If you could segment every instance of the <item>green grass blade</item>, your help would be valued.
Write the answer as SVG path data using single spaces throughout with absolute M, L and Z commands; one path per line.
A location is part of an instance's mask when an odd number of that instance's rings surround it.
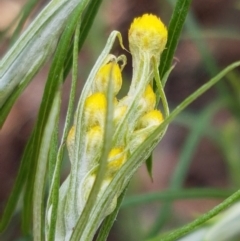
M 78 45 L 80 34 L 80 24 L 81 22 L 79 20 L 76 30 L 74 39 L 73 60 L 72 79 L 72 83 L 70 92 L 69 103 L 63 133 L 60 147 L 57 156 L 57 163 L 56 163 L 53 177 L 52 182 L 51 189 L 49 194 L 49 198 L 47 206 L 47 212 L 49 209 L 52 204 L 51 219 L 49 227 L 49 231 L 47 240 L 50 241 L 54 241 L 55 235 L 56 220 L 57 216 L 58 204 L 59 193 L 60 181 L 60 174 L 63 157 L 64 151 L 65 142 L 69 131 L 74 109 L 74 105 L 78 76 Z
M 15 209 L 21 193 L 23 191 L 24 185 L 26 181 L 27 176 L 30 170 L 31 163 L 31 159 L 29 158 L 31 154 L 30 152 L 31 150 L 31 144 L 33 137 L 33 133 L 31 137 L 30 137 L 24 152 L 23 155 L 19 170 L 15 181 L 14 186 L 9 197 L 1 219 L 0 226 L 0 232 L 3 232 L 7 227 L 11 219 Z
M 39 1 L 37 0 L 29 0 L 22 9 L 21 14 L 22 15 L 16 28 L 11 38 L 11 46 L 14 43 L 19 36 L 21 31 L 22 30 L 25 23 L 27 19 Z
M 147 158 L 146 162 L 146 166 L 149 177 L 150 175 L 151 180 L 153 180 L 152 172 L 152 168 L 153 164 L 152 166 L 153 158 L 152 152 L 148 158 Z
M 48 5 L 44 8 L 24 32 L 1 60 L 0 63 L 0 113 L 2 112 L 2 108 L 10 98 L 12 105 L 14 101 L 10 96 L 15 92 L 19 85 L 26 86 L 33 78 L 33 77 L 55 50 L 57 44 L 65 26 L 68 25 L 69 17 L 79 4 L 85 7 L 90 0 L 57 0 L 55 1 L 50 1 Z
M 92 188 L 85 206 L 81 215 L 79 218 L 71 237 L 69 241 L 89 240 L 92 238 L 96 231 L 99 224 L 97 223 L 91 222 L 91 216 L 94 206 L 99 204 L 95 202 L 98 198 L 98 194 L 100 191 L 102 183 L 105 177 L 107 166 L 108 156 L 110 151 L 112 147 L 113 127 L 113 116 L 114 104 L 113 88 L 112 74 L 111 70 L 108 83 L 109 83 L 107 95 L 107 107 L 106 118 L 104 128 L 103 146 L 96 177 Z M 89 231 L 86 228 L 88 223 L 92 224 Z
M 23 83 L 19 84 L 8 98 L 2 107 L 0 107 L 0 129 L 1 129 L 11 109 L 13 105 L 17 99 L 21 94 L 25 88 L 26 88 L 30 81 L 33 77 L 33 75 L 29 75 L 25 80 Z
M 186 20 L 186 28 L 194 42 L 199 51 L 200 54 L 203 60 L 203 64 L 205 65 L 206 69 L 211 76 L 213 76 L 217 74 L 220 70 L 218 65 L 215 59 L 212 55 L 205 38 L 202 37 L 203 34 L 192 12 L 190 12 Z M 233 93 L 237 90 L 239 90 L 239 88 L 235 88 L 231 90 L 230 90 L 228 86 L 230 84 L 225 82 L 220 82 L 216 87 L 216 88 L 222 99 L 224 98 L 226 103 L 227 103 L 228 107 L 234 115 L 234 116 L 240 120 L 239 93 L 236 97 Z M 226 80 L 231 83 L 233 75 L 233 73 L 230 75 L 226 75 Z
M 188 199 L 219 199 L 226 198 L 233 194 L 234 191 L 232 190 L 217 189 L 211 188 L 204 188 L 198 189 L 200 188 L 194 189 L 195 188 L 191 189 L 173 190 L 168 190 L 164 191 L 145 194 L 127 197 L 126 198 L 123 202 L 121 208 L 127 208 L 132 207 L 138 205 L 149 204 L 150 202 L 154 202 L 158 201 L 162 202 L 169 201 L 174 201 Z
M 170 69 L 172 62 L 172 61 L 179 39 L 188 11 L 191 3 L 191 0 L 178 0 L 174 9 L 168 28 L 168 39 L 165 50 L 163 52 L 161 56 L 161 60 L 159 68 L 159 72 L 162 80 L 165 73 Z
M 180 113 L 191 103 L 204 93 L 214 85 L 220 80 L 224 77 L 231 71 L 236 68 L 240 66 L 240 61 L 238 61 L 231 64 L 225 68 L 214 77 L 212 78 L 206 83 L 198 89 L 192 94 L 188 97 L 178 106 L 172 111 L 168 118 L 167 117 L 161 126 L 161 130 L 162 129 L 166 126 L 172 121 L 174 120 L 176 116 Z
M 102 225 L 98 234 L 96 241 L 106 241 L 113 224 L 115 221 L 123 200 L 127 189 L 127 186 L 125 189 L 119 197 L 117 203 L 117 205 L 114 211 L 108 216 L 107 216 Z
M 171 187 L 175 189 L 181 188 L 181 187 L 184 183 L 186 176 L 190 166 L 193 155 L 196 149 L 198 144 L 202 137 L 202 134 L 204 134 L 204 130 L 206 127 L 210 122 L 212 118 L 219 109 L 220 108 L 219 103 L 213 103 L 213 104 L 205 108 L 199 115 L 198 120 L 194 124 L 191 130 L 191 132 L 185 142 L 180 154 L 179 163 L 176 168 L 171 183 Z
M 61 73 L 69 46 L 69 42 L 70 42 L 78 20 L 87 2 L 81 2 L 76 9 L 75 9 L 68 22 L 65 30 L 62 36 L 55 54 L 53 62 L 50 70 L 43 97 L 39 112 L 39 117 L 37 123 L 35 134 L 33 142 L 33 153 L 32 158 L 34 161 L 32 171 L 29 175 L 27 187 L 28 192 L 25 195 L 24 210 L 25 216 L 24 214 L 25 225 L 26 229 L 32 223 L 31 218 L 28 214 L 29 206 L 31 209 L 32 200 L 33 186 L 36 170 L 37 163 L 39 152 L 39 148 L 41 144 L 43 132 L 52 106 L 52 99 L 54 95 L 58 89 L 61 83 L 59 78 L 59 74 Z
M 58 90 L 53 98 L 52 102 L 52 106 L 50 110 L 46 124 L 45 124 L 41 138 L 41 143 L 39 147 L 39 151 L 37 159 L 36 173 L 34 178 L 33 195 L 33 236 L 34 240 L 39 240 L 39 241 L 43 240 L 43 234 L 42 229 L 43 231 L 44 217 L 44 204 L 45 188 L 47 173 L 47 169 L 48 165 L 49 157 L 50 144 L 53 136 L 54 130 L 56 126 L 59 122 L 59 115 L 61 99 L 61 90 Z
M 78 51 L 80 51 L 87 36 L 90 30 L 96 15 L 100 6 L 102 2 L 102 0 L 92 0 L 89 4 L 84 14 L 82 24 L 81 23 L 80 29 L 81 35 L 78 42 Z M 72 64 L 72 56 L 73 50 L 72 52 L 73 45 L 74 44 L 72 44 L 67 56 L 68 56 L 65 64 L 64 73 L 64 78 L 67 76 L 71 68 Z
M 59 145 L 58 140 L 59 132 L 59 128 L 58 124 L 60 124 L 56 122 L 55 127 L 54 131 L 53 129 L 52 137 L 50 145 L 51 147 L 49 151 L 49 155 L 48 172 L 48 182 L 47 184 L 51 183 L 52 179 L 53 179 L 54 171 L 56 166 L 57 158 L 57 154 Z M 58 118 L 57 116 L 58 120 L 59 120 L 59 115 Z

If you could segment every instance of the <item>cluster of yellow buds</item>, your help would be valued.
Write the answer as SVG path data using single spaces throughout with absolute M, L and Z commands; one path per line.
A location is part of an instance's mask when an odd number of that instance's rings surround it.
M 146 14 L 141 17 L 135 19 L 132 24 L 129 31 L 129 41 L 130 49 L 133 59 L 133 75 L 128 94 L 124 97 L 118 100 L 117 95 L 122 85 L 122 70 L 126 62 L 126 56 L 121 56 L 117 57 L 108 53 L 106 56 L 106 46 L 101 61 L 97 63 L 90 76 L 83 91 L 76 114 L 74 124 L 69 133 L 67 140 L 67 146 L 72 167 L 71 168 L 70 176 L 61 188 L 60 192 L 59 207 L 57 225 L 56 229 L 59 230 L 64 226 L 65 231 L 59 231 L 58 240 L 67 240 L 75 226 L 77 221 L 83 210 L 97 175 L 102 150 L 105 143 L 103 143 L 106 121 L 106 117 L 108 102 L 108 93 L 111 80 L 113 99 L 112 125 L 114 130 L 107 162 L 105 177 L 96 201 L 101 198 L 102 193 L 107 189 L 109 184 L 117 173 L 128 161 L 131 156 L 139 147 L 154 131 L 163 121 L 167 114 L 162 114 L 160 110 L 157 110 L 156 95 L 153 90 L 154 65 L 159 63 L 160 56 L 165 47 L 167 36 L 167 31 L 164 25 L 158 17 L 150 14 Z M 118 196 L 120 195 L 124 187 L 119 184 L 119 188 L 116 192 L 113 199 L 109 201 L 108 207 L 102 214 L 102 219 L 114 210 Z M 107 46 L 111 45 L 112 41 L 110 36 Z M 120 34 L 115 32 L 114 38 Z M 61 235 L 65 237 L 65 239 L 61 238 Z

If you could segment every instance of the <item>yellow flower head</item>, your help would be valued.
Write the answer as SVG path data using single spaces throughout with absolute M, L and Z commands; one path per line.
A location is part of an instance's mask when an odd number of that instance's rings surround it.
M 119 91 L 121 87 L 122 83 L 122 77 L 120 68 L 117 62 L 113 61 L 110 62 L 102 66 L 99 70 L 96 76 L 96 77 L 93 88 L 93 92 L 100 92 L 105 93 L 107 92 L 108 84 L 109 80 L 112 79 L 114 88 L 113 89 L 114 95 L 116 95 Z
M 121 166 L 125 163 L 126 159 L 126 153 L 125 153 L 123 148 L 119 147 L 115 148 L 113 148 L 110 152 L 108 158 L 109 159 L 108 166 L 108 171 L 110 175 L 114 173 L 121 168 Z
M 87 97 L 87 98 L 85 102 L 85 123 L 90 127 L 97 125 L 99 125 L 102 127 L 104 126 L 105 114 L 106 116 L 107 101 L 106 96 L 102 93 L 95 93 Z
M 140 53 L 144 52 L 148 52 L 150 55 L 150 57 L 155 56 L 157 60 L 159 58 L 161 53 L 164 49 L 167 41 L 167 30 L 165 26 L 162 22 L 157 16 L 150 14 L 145 14 L 141 17 L 135 18 L 129 30 L 129 45 L 132 55 L 137 55 L 138 57 Z
M 127 106 L 126 105 L 122 105 L 120 106 L 116 106 L 114 112 L 114 123 L 117 124 L 124 116 L 127 110 Z
M 154 110 L 150 111 L 140 118 L 138 126 L 141 128 L 151 127 L 152 126 L 156 126 L 160 125 L 163 121 L 164 120 L 163 117 L 162 113 L 158 110 Z
M 101 145 L 103 137 L 103 133 L 102 128 L 98 125 L 91 127 L 90 129 L 87 133 L 86 136 L 87 148 L 87 152 L 88 152 L 95 155 L 95 154 L 98 150 Z
M 148 84 L 142 98 L 140 100 L 139 105 L 144 112 L 146 111 L 150 111 L 150 110 L 154 109 L 154 108 L 156 104 L 156 96 L 150 84 Z

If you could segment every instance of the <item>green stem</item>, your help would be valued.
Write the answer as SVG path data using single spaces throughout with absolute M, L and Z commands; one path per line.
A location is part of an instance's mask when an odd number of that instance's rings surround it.
M 162 83 L 161 82 L 158 70 L 157 62 L 154 59 L 153 63 L 154 61 L 154 75 L 156 83 L 157 88 L 159 92 L 160 97 L 162 101 L 163 106 L 165 114 L 164 118 L 165 117 L 166 119 L 169 115 L 169 109 L 167 99 L 165 95 L 165 94 Z
M 102 225 L 101 226 L 100 230 L 97 237 L 96 241 L 103 241 L 107 240 L 108 235 L 114 222 L 116 219 L 118 213 L 121 206 L 122 201 L 125 195 L 127 188 L 127 186 L 119 197 L 117 201 L 117 205 L 115 209 L 111 214 L 106 217 Z
M 211 198 L 217 199 L 222 198 L 226 198 L 233 194 L 233 190 L 225 190 L 209 188 L 202 188 L 204 189 L 199 189 L 173 190 L 169 190 L 158 192 L 146 194 L 127 197 L 124 201 L 121 207 L 122 208 L 126 208 L 131 207 L 136 205 L 140 205 L 147 204 L 151 202 L 162 201 L 166 201 L 170 202 L 178 200 L 187 199 L 206 199 Z

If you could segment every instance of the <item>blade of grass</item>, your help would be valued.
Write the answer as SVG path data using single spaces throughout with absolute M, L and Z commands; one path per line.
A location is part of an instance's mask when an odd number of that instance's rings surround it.
M 18 174 L 15 181 L 14 186 L 9 197 L 1 219 L 0 226 L 0 233 L 4 231 L 8 225 L 11 219 L 15 209 L 21 193 L 23 191 L 24 185 L 26 181 L 27 176 L 30 170 L 31 163 L 31 159 L 29 158 L 31 155 L 31 145 L 33 138 L 33 134 L 32 134 L 28 142 L 23 154 L 22 159 L 18 173 Z
M 25 23 L 27 19 L 31 13 L 32 11 L 36 6 L 39 1 L 37 0 L 29 0 L 24 6 L 21 12 L 21 16 L 22 15 L 16 28 L 11 38 L 11 44 L 10 42 L 11 46 L 16 40 L 19 36 L 21 31 L 22 30 Z
M 10 98 L 13 93 L 15 93 L 16 89 L 20 92 L 24 88 L 18 88 L 19 85 L 26 87 L 33 78 L 34 76 L 54 51 L 64 28 L 69 20 L 69 17 L 78 4 L 86 5 L 91 0 L 70 0 L 72 1 L 64 0 L 57 1 L 50 1 L 48 5 L 44 8 L 19 38 L 9 51 L 6 54 L 0 62 L 0 99 L 1 127 L 6 117 L 10 108 L 9 100 L 11 100 L 11 104 L 13 104 L 16 98 Z M 5 116 L 3 116 L 2 108 L 6 105 L 8 105 L 4 112 Z
M 72 79 L 72 83 L 70 93 L 68 108 L 66 117 L 65 124 L 61 141 L 61 143 L 57 156 L 57 162 L 55 168 L 54 175 L 52 181 L 51 189 L 49 194 L 49 198 L 47 206 L 47 213 L 51 204 L 52 206 L 51 216 L 51 220 L 49 228 L 49 232 L 47 240 L 50 241 L 54 241 L 55 235 L 56 220 L 57 216 L 58 204 L 59 193 L 60 181 L 60 174 L 63 157 L 64 148 L 66 139 L 69 131 L 74 109 L 74 103 L 76 92 L 77 83 L 78 75 L 78 45 L 80 34 L 80 27 L 81 21 L 79 21 L 76 30 L 74 39 L 73 60 Z
M 150 202 L 163 201 L 170 201 L 170 202 L 178 200 L 187 199 L 219 199 L 226 198 L 233 194 L 234 190 L 228 190 L 209 188 L 200 188 L 202 189 L 196 188 L 198 189 L 193 189 L 173 190 L 169 190 L 158 192 L 139 195 L 127 197 L 123 202 L 121 206 L 121 208 L 127 208 L 138 205 L 149 204 Z
M 218 65 L 210 50 L 206 41 L 202 36 L 203 35 L 201 30 L 192 12 L 189 12 L 189 15 L 187 16 L 186 23 L 186 28 L 195 43 L 197 48 L 198 48 L 199 52 L 203 59 L 203 63 L 211 77 L 217 74 L 220 70 Z M 239 102 L 237 98 L 230 92 L 230 90 L 225 82 L 220 82 L 216 87 L 216 88 L 222 99 L 224 98 L 228 106 L 234 115 L 235 116 L 240 120 L 240 114 Z M 225 79 L 231 82 L 231 76 L 227 75 Z M 173 0 L 168 0 L 173 3 L 174 5 Z
M 114 211 L 108 216 L 107 216 L 102 225 L 98 234 L 96 241 L 106 241 L 111 229 L 113 224 L 115 221 L 123 200 L 127 189 L 127 186 L 125 189 L 119 197 L 117 203 L 117 205 Z
M 61 98 L 61 88 L 55 93 L 52 102 L 52 106 L 49 113 L 47 121 L 45 124 L 41 138 L 41 142 L 39 147 L 39 152 L 37 158 L 36 169 L 36 173 L 34 177 L 33 194 L 33 239 L 37 241 L 43 240 L 44 220 L 44 205 L 45 187 L 47 174 L 47 170 L 49 158 L 50 143 L 51 143 L 54 132 L 55 127 L 59 122 L 59 117 Z
M 210 121 L 214 114 L 219 108 L 219 103 L 214 103 L 206 108 L 200 113 L 196 123 L 193 125 L 189 135 L 185 141 L 184 145 L 181 149 L 180 157 L 171 179 L 170 186 L 170 190 L 177 190 L 181 188 L 183 184 L 189 169 L 191 162 L 192 162 L 194 153 L 204 133 L 204 130 L 206 126 Z M 150 233 L 149 232 L 149 237 L 155 236 L 164 225 L 171 216 L 171 202 L 168 201 L 164 203 L 160 210 L 159 216 L 158 216 Z
M 104 180 L 107 166 L 108 157 L 110 150 L 112 146 L 113 128 L 113 110 L 114 106 L 113 101 L 114 98 L 113 93 L 112 72 L 111 70 L 108 83 L 109 83 L 107 95 L 107 107 L 106 118 L 104 128 L 103 146 L 96 177 L 92 188 L 85 206 L 81 215 L 79 218 L 71 236 L 70 241 L 90 240 L 96 231 L 97 227 L 98 227 L 96 223 L 92 223 L 91 230 L 86 230 L 87 225 L 85 224 L 89 222 L 89 219 L 93 208 L 96 203 L 96 199 L 98 199 L 98 195 L 100 191 L 103 180 Z M 84 232 L 87 233 L 88 234 L 84 234 Z
M 174 8 L 174 9 L 168 28 L 168 39 L 165 50 L 163 52 L 161 56 L 161 60 L 159 68 L 159 71 L 161 79 L 162 79 L 165 73 L 170 69 L 175 51 L 176 48 L 178 44 L 179 39 L 183 26 L 184 23 L 191 3 L 191 0 L 178 0 Z
M 80 27 L 81 36 L 80 36 L 78 44 L 78 50 L 80 53 L 80 51 L 89 32 L 94 21 L 95 17 L 102 2 L 102 0 L 92 0 L 89 4 L 84 14 L 82 23 Z M 72 62 L 72 56 L 73 50 L 72 52 L 73 45 L 72 43 L 71 47 L 68 52 L 66 61 L 64 69 L 64 78 L 67 76 L 71 68 Z
M 48 185 L 49 183 L 51 184 L 53 178 L 54 172 L 56 165 L 57 159 L 57 155 L 59 143 L 58 144 L 59 128 L 58 124 L 56 121 L 55 126 L 56 126 L 52 134 L 52 137 L 50 145 L 51 147 L 49 151 L 49 155 L 48 160 L 49 158 L 48 165 Z M 59 120 L 60 117 L 58 115 L 57 119 Z
M 88 1 L 82 1 L 74 11 L 71 16 L 69 20 L 62 36 L 58 45 L 49 74 L 41 104 L 40 108 L 34 137 L 33 142 L 33 149 L 32 154 L 33 152 L 32 158 L 34 161 L 32 168 L 32 172 L 28 176 L 27 190 L 29 190 L 25 193 L 24 212 L 24 218 L 25 222 L 24 227 L 26 228 L 25 232 L 29 229 L 29 225 L 31 225 L 31 217 L 28 216 L 28 212 L 29 206 L 31 209 L 32 199 L 33 187 L 35 176 L 37 163 L 39 152 L 39 148 L 41 144 L 43 131 L 49 114 L 52 106 L 52 97 L 59 87 L 61 83 L 59 78 L 58 78 L 61 71 L 63 67 L 66 55 L 68 50 L 69 44 L 76 26 L 78 20 L 87 2 Z

